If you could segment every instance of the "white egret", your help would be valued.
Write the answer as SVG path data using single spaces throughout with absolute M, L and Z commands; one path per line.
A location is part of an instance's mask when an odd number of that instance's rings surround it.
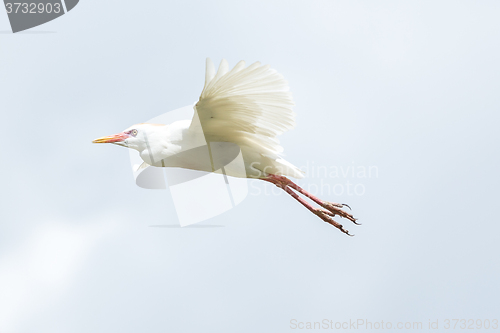
M 287 83 L 281 75 L 267 65 L 263 66 L 258 62 L 246 67 L 242 60 L 230 71 L 227 61 L 223 59 L 217 71 L 211 60 L 207 58 L 205 84 L 199 100 L 194 107 L 194 117 L 190 120 L 178 121 L 168 125 L 143 123 L 131 126 L 121 133 L 96 139 L 93 143 L 111 143 L 137 150 L 144 162 L 142 166 L 173 167 L 212 172 L 218 169 L 214 164 L 219 164 L 227 167 L 224 171 L 228 176 L 261 179 L 272 183 L 279 187 L 324 221 L 332 225 L 349 235 L 348 231 L 339 223 L 332 218 L 337 215 L 358 224 L 353 216 L 342 209 L 346 205 L 323 201 L 295 184 L 287 177 L 302 178 L 303 172 L 280 156 L 283 150 L 276 137 L 282 133 L 293 128 L 295 124 L 292 97 Z M 240 149 L 244 162 L 244 170 L 229 167 L 227 163 L 234 156 L 233 149 L 222 149 L 220 159 L 216 162 L 210 152 L 210 158 L 203 157 L 198 148 L 203 144 L 213 147 L 211 143 L 230 143 Z M 298 194 L 304 195 L 320 207 L 315 207 Z

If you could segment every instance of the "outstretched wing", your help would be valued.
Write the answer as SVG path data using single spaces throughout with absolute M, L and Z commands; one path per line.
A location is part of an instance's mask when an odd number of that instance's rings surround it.
M 223 59 L 216 73 L 212 61 L 207 58 L 205 85 L 199 100 L 195 106 L 195 115 L 192 124 L 201 124 L 206 141 L 229 142 L 237 143 L 242 148 L 247 147 L 263 155 L 276 158 L 283 150 L 275 136 L 295 127 L 294 114 L 292 110 L 294 103 L 287 83 L 281 75 L 267 65 L 264 66 L 257 62 L 245 68 L 245 61 L 241 61 L 230 71 L 227 61 Z

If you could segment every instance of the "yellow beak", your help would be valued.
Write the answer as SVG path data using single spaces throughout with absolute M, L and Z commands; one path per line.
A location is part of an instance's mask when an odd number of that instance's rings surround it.
M 124 133 L 120 133 L 114 135 L 102 137 L 94 140 L 91 142 L 96 143 L 112 143 L 121 142 L 128 138 L 128 135 Z

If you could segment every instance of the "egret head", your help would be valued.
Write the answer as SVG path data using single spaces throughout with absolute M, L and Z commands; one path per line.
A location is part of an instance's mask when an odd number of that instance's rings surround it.
M 99 138 L 92 141 L 94 143 L 111 143 L 140 151 L 147 149 L 149 144 L 151 140 L 155 140 L 157 136 L 159 131 L 165 127 L 165 125 L 157 124 L 151 124 L 144 123 L 138 124 L 132 126 L 120 133 L 113 135 Z

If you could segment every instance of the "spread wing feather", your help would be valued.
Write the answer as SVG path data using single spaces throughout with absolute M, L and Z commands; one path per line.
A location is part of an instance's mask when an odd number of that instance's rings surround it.
M 220 141 L 233 142 L 243 147 L 247 147 L 260 154 L 276 158 L 283 150 L 275 136 L 291 129 L 295 126 L 294 114 L 292 110 L 294 104 L 286 80 L 278 73 L 266 65 L 264 66 L 257 62 L 245 68 L 245 62 L 241 61 L 230 70 L 227 61 L 223 59 L 216 73 L 212 60 L 207 59 L 204 89 L 195 107 L 204 134 L 207 141 Z

